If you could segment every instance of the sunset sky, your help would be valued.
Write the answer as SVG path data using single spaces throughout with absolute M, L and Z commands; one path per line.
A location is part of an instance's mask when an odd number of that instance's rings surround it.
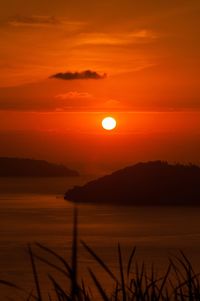
M 178 0 L 172 1 L 144 0 L 140 1 L 128 0 L 77 0 L 73 1 L 63 0 L 52 1 L 42 0 L 7 0 L 0 4 L 0 64 L 1 68 L 0 79 L 0 156 L 30 157 L 64 163 L 88 173 L 101 173 L 139 161 L 159 159 L 172 161 L 200 163 L 200 0 Z M 117 121 L 117 128 L 111 132 L 107 132 L 101 128 L 101 119 L 108 115 L 115 117 Z

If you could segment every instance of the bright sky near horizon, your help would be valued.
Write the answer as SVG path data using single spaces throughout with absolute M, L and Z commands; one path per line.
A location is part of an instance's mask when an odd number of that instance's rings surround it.
M 110 169 L 140 160 L 163 159 L 174 161 L 182 161 L 199 162 L 200 132 L 200 1 L 196 0 L 167 1 L 149 0 L 138 1 L 128 0 L 83 0 L 70 1 L 62 0 L 53 1 L 39 0 L 8 0 L 0 4 L 0 33 L 1 37 L 0 52 L 0 156 L 20 156 L 41 158 L 68 163 L 88 171 Z M 111 133 L 105 133 L 101 127 L 101 119 L 109 114 L 117 119 L 118 127 Z

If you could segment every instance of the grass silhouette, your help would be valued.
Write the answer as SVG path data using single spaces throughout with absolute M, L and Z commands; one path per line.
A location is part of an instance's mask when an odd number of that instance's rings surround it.
M 173 259 L 169 258 L 169 264 L 164 276 L 157 278 L 153 264 L 150 271 L 149 271 L 144 263 L 139 265 L 135 258 L 136 247 L 134 247 L 129 257 L 127 264 L 124 264 L 120 244 L 118 244 L 118 254 L 119 276 L 114 274 L 109 266 L 97 255 L 93 249 L 81 240 L 81 244 L 93 259 L 104 271 L 110 278 L 114 285 L 114 289 L 108 293 L 102 283 L 102 279 L 98 279 L 92 268 L 88 268 L 89 274 L 93 282 L 93 286 L 99 293 L 99 300 L 106 301 L 158 301 L 162 300 L 169 301 L 173 300 L 178 301 L 183 301 L 187 300 L 192 301 L 200 300 L 200 280 L 199 282 L 200 273 L 196 274 L 190 262 L 184 253 L 180 249 L 178 256 L 174 256 Z M 10 282 L 4 280 L 0 280 L 0 285 L 6 286 L 11 289 L 23 292 L 24 297 L 23 301 L 47 301 L 96 301 L 91 292 L 90 288 L 85 286 L 84 280 L 79 281 L 78 272 L 78 214 L 76 206 L 74 209 L 74 216 L 72 240 L 71 253 L 71 263 L 67 262 L 64 258 L 49 248 L 38 243 L 34 245 L 34 249 L 42 251 L 44 255 L 40 257 L 29 244 L 28 249 L 31 263 L 35 289 L 28 292 L 24 289 Z M 47 274 L 53 288 L 53 292 L 48 293 L 48 296 L 44 296 L 44 291 L 42 286 L 38 269 L 39 263 L 42 263 L 53 269 L 57 273 L 61 274 L 65 284 L 64 286 L 53 274 Z M 51 256 L 51 261 L 47 258 Z

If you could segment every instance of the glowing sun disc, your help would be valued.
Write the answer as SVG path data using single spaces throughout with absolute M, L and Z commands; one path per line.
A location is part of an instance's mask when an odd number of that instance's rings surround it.
M 106 130 L 112 130 L 116 127 L 116 123 L 117 124 L 115 119 L 112 117 L 107 117 L 103 119 L 102 122 L 102 127 Z

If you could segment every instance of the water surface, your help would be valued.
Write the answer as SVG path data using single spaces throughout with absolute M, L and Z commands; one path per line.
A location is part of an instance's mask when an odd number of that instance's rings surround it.
M 79 205 L 79 238 L 87 242 L 111 267 L 115 272 L 118 267 L 116 246 L 119 241 L 122 246 L 125 261 L 134 245 L 138 246 L 136 256 L 140 263 L 145 260 L 148 264 L 154 262 L 159 272 L 163 272 L 168 262 L 168 257 L 176 254 L 178 249 L 182 249 L 191 259 L 196 269 L 200 271 L 200 208 L 187 207 L 123 207 L 90 205 Z M 39 242 L 53 249 L 70 261 L 70 254 L 72 223 L 72 215 L 73 205 L 69 202 L 63 200 L 62 195 L 57 192 L 71 186 L 81 179 L 58 179 L 50 182 L 46 179 L 35 180 L 34 186 L 39 190 L 22 192 L 23 188 L 23 180 L 17 180 L 18 184 L 13 180 L 2 191 L 0 198 L 0 227 L 1 231 L 0 242 L 0 278 L 12 281 L 30 290 L 34 287 L 27 250 L 27 243 L 33 244 Z M 90 266 L 98 273 L 99 277 L 104 277 L 101 271 L 79 244 L 79 267 L 80 273 L 90 283 L 86 267 Z M 45 275 L 51 272 L 44 265 L 40 265 L 41 276 L 45 286 L 48 290 L 48 279 Z M 13 193 L 6 192 L 7 187 L 11 186 L 15 183 L 17 191 L 12 190 Z M 2 189 L 8 180 L 2 179 L 0 185 Z M 25 187 L 27 187 L 30 180 L 26 180 Z M 49 191 L 45 188 L 49 182 Z M 5 291 L 1 290 L 1 295 L 5 294 Z

